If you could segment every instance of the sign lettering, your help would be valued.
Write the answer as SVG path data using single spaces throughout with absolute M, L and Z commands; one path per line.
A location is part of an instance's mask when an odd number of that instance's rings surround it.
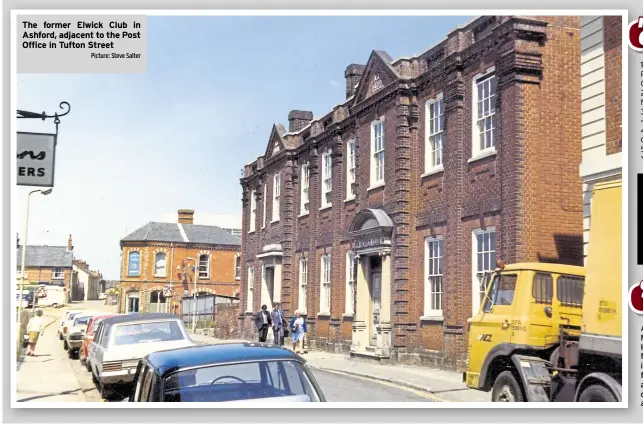
M 40 133 L 17 132 L 17 185 L 24 186 L 54 187 L 54 175 L 56 138 L 56 134 Z

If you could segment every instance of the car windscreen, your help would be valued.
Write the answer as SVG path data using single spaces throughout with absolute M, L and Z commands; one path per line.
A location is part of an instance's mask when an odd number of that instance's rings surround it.
M 74 317 L 74 321 L 73 326 L 82 325 L 87 325 L 89 321 L 92 318 L 89 316 L 79 316 L 75 318 Z
M 309 402 L 318 402 L 319 398 L 301 363 L 291 360 L 266 361 L 235 363 L 202 367 L 195 369 L 180 371 L 170 375 L 164 380 L 164 402 L 226 402 L 271 399 L 276 400 L 296 397 L 305 399 Z
M 177 321 L 158 321 L 156 322 L 149 322 L 126 324 L 120 324 L 115 328 L 114 341 L 114 345 L 127 345 L 143 343 L 177 341 L 184 340 L 185 337 Z

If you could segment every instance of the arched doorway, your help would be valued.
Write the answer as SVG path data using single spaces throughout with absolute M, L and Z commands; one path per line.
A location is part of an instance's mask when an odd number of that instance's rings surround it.
M 391 218 L 382 209 L 364 209 L 357 214 L 351 223 L 349 230 L 351 241 L 351 248 L 354 254 L 355 264 L 354 268 L 356 285 L 355 294 L 355 315 L 353 326 L 351 353 L 358 355 L 373 356 L 380 358 L 386 358 L 390 357 L 392 323 L 391 296 L 391 249 L 394 224 Z
M 139 311 L 140 300 L 140 296 L 138 291 L 131 291 L 126 293 L 126 313 L 138 313 Z

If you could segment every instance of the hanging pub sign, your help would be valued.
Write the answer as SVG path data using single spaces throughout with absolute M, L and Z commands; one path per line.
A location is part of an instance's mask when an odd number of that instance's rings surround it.
M 57 140 L 57 134 L 24 132 L 17 132 L 17 185 L 22 186 L 54 187 L 55 152 Z

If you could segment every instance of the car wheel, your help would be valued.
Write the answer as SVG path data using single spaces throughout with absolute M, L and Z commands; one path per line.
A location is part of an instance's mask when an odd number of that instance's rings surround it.
M 496 379 L 492 391 L 492 402 L 523 402 L 523 395 L 519 384 L 511 371 L 503 371 Z
M 94 368 L 90 368 L 90 371 L 92 375 L 92 382 L 97 385 L 99 384 L 98 378 L 97 377 L 93 369 Z
M 87 370 L 87 371 L 92 372 L 92 370 L 90 362 L 87 360 L 85 360 L 85 366 Z
M 616 398 L 610 390 L 604 386 L 599 384 L 594 384 L 584 389 L 581 393 L 579 397 L 579 402 L 617 402 Z
M 100 390 L 101 398 L 106 401 L 111 401 L 114 397 L 115 393 L 112 387 L 109 386 L 104 384 L 100 384 Z
M 63 335 L 60 333 L 58 333 L 58 336 L 60 340 L 63 340 Z

